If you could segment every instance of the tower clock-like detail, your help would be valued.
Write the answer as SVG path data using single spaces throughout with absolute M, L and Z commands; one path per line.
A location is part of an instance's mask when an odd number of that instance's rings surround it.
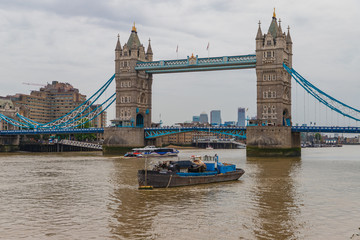
M 263 35 L 260 26 L 260 21 L 256 39 L 256 57 L 257 61 L 256 65 L 257 83 L 257 117 L 264 125 L 287 126 L 291 126 L 291 77 L 283 67 L 283 63 L 292 68 L 292 42 L 289 29 L 289 27 L 287 33 L 283 32 L 282 33 L 281 20 L 277 21 L 275 10 L 274 11 L 271 23 L 267 33 Z

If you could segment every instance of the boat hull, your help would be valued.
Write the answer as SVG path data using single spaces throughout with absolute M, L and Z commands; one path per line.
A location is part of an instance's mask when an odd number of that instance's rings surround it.
M 151 186 L 154 188 L 161 188 L 174 187 L 195 185 L 202 184 L 221 182 L 229 181 L 233 181 L 238 179 L 246 172 L 242 169 L 238 168 L 234 171 L 221 174 L 204 175 L 192 176 L 181 176 L 174 172 L 165 172 L 153 171 L 149 170 L 145 172 L 145 170 L 138 170 L 138 178 L 139 186 L 145 186 L 143 185 Z M 145 181 L 145 175 L 146 173 L 146 177 L 147 181 Z

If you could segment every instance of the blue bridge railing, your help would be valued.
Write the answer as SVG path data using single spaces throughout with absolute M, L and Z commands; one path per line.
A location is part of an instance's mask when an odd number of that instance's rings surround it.
M 85 129 L 78 128 L 74 129 L 68 128 L 70 129 L 52 129 L 24 130 L 6 130 L 0 131 L 0 135 L 28 135 L 47 134 L 72 134 L 91 133 L 102 133 L 104 132 L 104 128 L 83 128 Z
M 162 127 L 160 128 L 145 128 L 144 130 L 145 138 L 147 139 L 159 137 L 167 135 L 185 132 L 198 131 L 229 135 L 236 137 L 242 138 L 246 138 L 246 127 L 180 127 Z M 0 131 L 0 135 L 25 135 L 48 134 L 70 134 L 93 133 L 103 133 L 105 128 L 96 128 L 72 129 L 68 129 L 49 129 L 27 130 L 4 130 Z M 360 133 L 360 127 L 356 127 L 318 126 L 291 126 L 292 132 L 310 132 L 333 133 Z
M 332 133 L 360 133 L 360 127 L 343 127 L 333 126 L 329 127 L 325 126 L 292 126 L 292 132 L 313 132 Z

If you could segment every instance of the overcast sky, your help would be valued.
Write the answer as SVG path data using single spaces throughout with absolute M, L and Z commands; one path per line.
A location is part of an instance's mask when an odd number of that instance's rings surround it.
M 40 87 L 22 84 L 23 82 L 45 84 L 52 81 L 69 82 L 89 97 L 114 73 L 114 52 L 118 33 L 122 45 L 128 40 L 133 22 L 135 21 L 140 40 L 146 48 L 150 37 L 155 60 L 170 59 L 177 59 L 176 49 L 179 45 L 179 58 L 185 58 L 193 53 L 201 57 L 208 57 L 206 47 L 210 42 L 210 56 L 229 56 L 255 53 L 255 37 L 260 19 L 263 33 L 267 32 L 275 6 L 277 18 L 282 20 L 283 31 L 289 25 L 293 43 L 293 67 L 307 79 L 321 89 L 333 96 L 356 108 L 360 108 L 359 94 L 360 90 L 359 72 L 360 60 L 360 1 L 354 0 L 333 1 L 317 0 L 281 0 L 251 0 L 247 1 L 231 0 L 224 1 L 218 0 L 139 1 L 105 0 L 101 1 L 81 0 L 0 0 L 0 96 L 18 93 L 28 93 Z M 161 113 L 161 118 L 166 125 L 191 120 L 192 116 L 215 109 L 221 110 L 223 121 L 236 121 L 238 107 L 249 108 L 248 115 L 256 115 L 256 75 L 254 69 L 225 71 L 154 75 L 153 92 L 153 121 L 158 122 Z M 318 107 L 303 111 L 303 92 L 293 83 L 293 123 L 299 123 L 306 122 L 315 121 L 319 124 L 336 124 L 340 120 Z M 109 109 L 108 119 L 114 119 L 115 105 Z M 305 102 L 314 105 L 314 100 L 305 98 Z M 108 96 L 115 91 L 115 86 L 111 86 Z M 355 126 L 355 121 L 344 121 Z

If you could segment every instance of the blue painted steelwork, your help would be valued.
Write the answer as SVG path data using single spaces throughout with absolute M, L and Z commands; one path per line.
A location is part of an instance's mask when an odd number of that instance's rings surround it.
M 246 127 L 209 127 L 211 128 L 205 127 L 166 127 L 164 128 L 145 128 L 145 139 L 155 138 L 167 135 L 180 133 L 184 132 L 199 131 L 209 132 L 221 134 L 229 135 L 241 138 L 246 138 Z M 311 132 L 334 133 L 360 133 L 360 127 L 333 127 L 311 126 L 291 126 L 292 132 Z
M 23 130 L 6 130 L 0 131 L 0 135 L 25 135 L 48 134 L 65 134 L 88 133 L 103 133 L 105 128 L 90 128 L 82 129 L 76 128 L 78 129 L 45 129 Z M 196 131 L 200 131 L 209 132 L 209 128 L 203 127 L 179 127 L 181 128 L 173 127 L 167 127 L 165 128 L 145 128 L 145 138 L 147 139 L 159 137 L 167 135 L 185 132 Z M 334 133 L 360 133 L 360 127 L 334 127 L 312 126 L 291 126 L 292 132 L 311 132 Z M 246 138 L 246 127 L 210 127 L 210 132 L 229 135 L 238 137 L 242 138 Z
M 344 116 L 352 119 L 358 121 L 360 121 L 360 110 L 354 108 L 332 97 L 316 87 L 304 78 L 292 68 L 289 68 L 287 65 L 283 64 L 283 66 L 288 73 L 292 75 L 296 82 L 315 98 L 327 107 Z
M 166 127 L 162 128 L 146 128 L 144 129 L 145 133 L 145 139 L 147 139 L 159 137 L 167 135 L 185 132 L 198 131 L 209 132 L 227 135 L 229 135 L 241 138 L 246 138 L 246 128 L 244 127 L 192 127 Z
M 76 121 L 72 121 L 82 116 L 83 113 L 90 108 L 90 106 L 94 104 L 105 91 L 109 86 L 115 78 L 115 73 L 98 91 L 89 98 L 80 105 L 68 113 L 59 118 L 44 124 L 38 123 L 34 121 L 19 114 L 16 115 L 30 127 L 28 128 L 38 128 L 36 129 L 45 128 L 59 128 L 74 127 L 74 124 L 68 126 L 70 122 L 74 123 Z M 86 123 L 84 121 L 81 125 Z
M 229 56 L 217 57 L 201 58 L 195 57 L 192 62 L 191 58 L 175 60 L 164 60 L 149 62 L 137 62 L 135 69 L 136 70 L 154 74 L 157 73 L 167 73 L 184 72 L 201 71 L 222 70 L 237 69 L 252 68 L 256 67 L 256 54 L 250 54 L 249 55 Z
M 7 122 L 7 123 L 20 128 L 32 128 L 32 126 L 26 123 L 23 123 L 11 118 L 6 116 L 2 114 L 0 114 L 0 121 L 2 120 L 6 122 Z
M 108 98 L 108 99 L 98 106 L 93 110 L 85 115 L 73 120 L 68 122 L 67 125 L 69 125 L 72 127 L 65 127 L 68 128 L 76 128 L 80 126 L 85 124 L 85 123 L 89 122 L 98 116 L 108 108 L 116 99 L 116 93 L 113 94 L 113 95 Z M 104 108 L 103 107 L 102 109 L 103 105 L 107 105 Z M 110 101 L 110 103 L 106 103 Z M 75 125 L 73 124 L 74 122 L 75 124 Z
M 98 116 L 106 110 L 116 99 L 116 95 L 115 93 L 102 103 L 94 109 L 85 114 L 85 112 L 96 102 L 109 86 L 115 78 L 115 73 L 98 91 L 80 105 L 68 113 L 57 119 L 47 123 L 43 124 L 30 119 L 23 116 L 18 113 L 16 115 L 19 119 L 19 121 L 5 116 L 0 113 L 0 120 L 4 120 L 8 123 L 21 129 L 52 129 L 57 128 L 61 129 L 70 128 L 75 128 L 84 124 L 92 120 Z
M 28 135 L 47 134 L 70 134 L 89 133 L 102 133 L 104 132 L 104 128 L 85 128 L 83 129 L 44 129 L 24 130 L 6 130 L 0 131 L 0 135 Z
M 333 133 L 360 133 L 360 127 L 331 127 L 313 126 L 291 126 L 292 132 L 314 132 Z

